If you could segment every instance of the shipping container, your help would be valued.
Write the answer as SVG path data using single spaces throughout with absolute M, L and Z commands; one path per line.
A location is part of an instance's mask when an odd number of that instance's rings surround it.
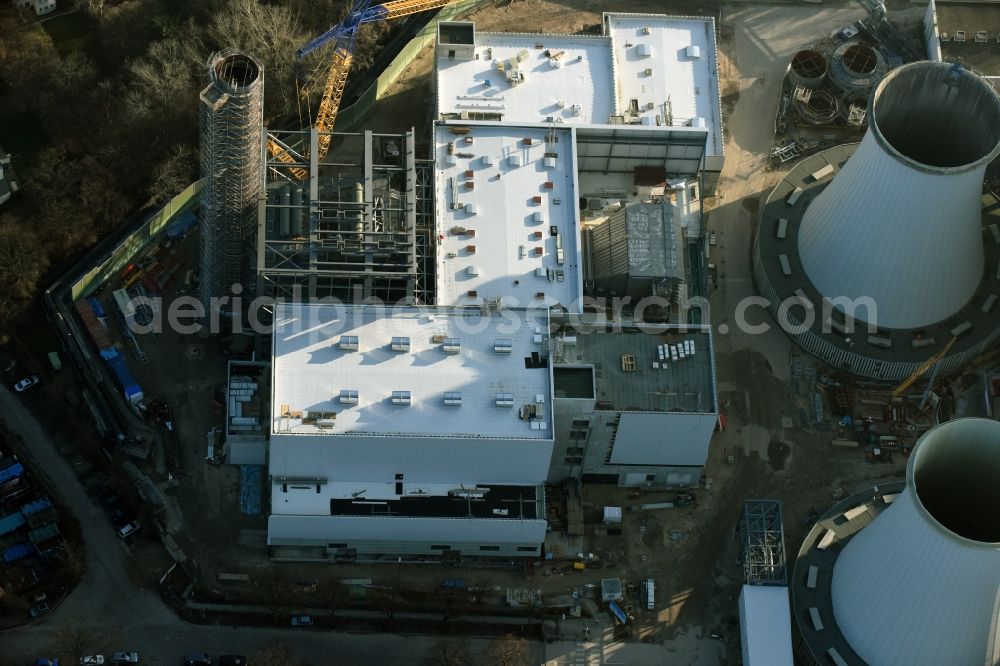
M 127 401 L 135 404 L 140 402 L 143 398 L 143 394 L 141 389 L 128 367 L 123 355 L 119 355 L 107 361 L 107 362 L 113 373 L 117 383 Z
M 87 331 L 91 340 L 100 353 L 103 358 L 111 358 L 117 354 L 111 342 L 106 328 L 103 322 L 98 318 L 90 304 L 84 300 L 79 300 L 74 302 L 74 306 L 84 327 Z

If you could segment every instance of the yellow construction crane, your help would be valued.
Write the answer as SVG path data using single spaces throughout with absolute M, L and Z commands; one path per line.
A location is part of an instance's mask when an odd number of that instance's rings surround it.
M 372 0 L 356 0 L 344 21 L 312 40 L 297 51 L 296 55 L 300 59 L 331 42 L 335 42 L 329 72 L 318 109 L 314 125 L 319 134 L 317 159 L 322 160 L 329 149 L 331 138 L 330 133 L 333 129 L 353 57 L 353 52 L 358 31 L 361 25 L 384 20 L 389 20 L 443 7 L 460 0 L 397 0 L 372 6 Z M 289 148 L 272 139 L 268 139 L 267 147 L 270 154 L 284 163 L 293 165 L 302 161 L 291 154 Z M 301 180 L 309 176 L 307 170 L 297 166 L 290 169 L 293 175 Z
M 926 360 L 908 377 L 892 391 L 892 397 L 897 398 L 907 390 L 923 376 L 928 370 L 936 365 L 948 352 L 957 340 L 957 337 L 953 337 L 941 350 Z

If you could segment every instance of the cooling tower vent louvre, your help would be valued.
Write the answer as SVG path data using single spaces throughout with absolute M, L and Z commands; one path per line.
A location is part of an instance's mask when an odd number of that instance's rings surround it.
M 409 352 L 411 347 L 409 336 L 394 336 L 391 341 L 391 350 L 399 352 Z
M 921 62 L 904 66 L 891 71 L 881 82 L 874 93 L 869 119 L 872 130 L 890 152 L 910 165 L 930 171 L 964 171 L 989 161 L 1000 153 L 1000 96 L 986 81 L 958 66 L 947 63 Z
M 393 405 L 408 406 L 411 404 L 411 392 L 407 390 L 399 390 L 397 391 L 393 391 L 391 395 L 391 401 Z
M 1000 424 L 986 419 L 961 419 L 940 425 L 922 437 L 914 451 L 908 474 L 908 484 L 912 485 L 918 504 L 937 525 L 955 536 L 981 544 L 1000 545 L 1000 489 L 997 484 L 1000 474 Z

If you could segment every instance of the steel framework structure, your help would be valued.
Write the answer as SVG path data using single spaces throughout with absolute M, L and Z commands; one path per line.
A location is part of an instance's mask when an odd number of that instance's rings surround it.
M 308 150 L 309 159 L 293 165 L 278 157 L 270 158 L 266 166 L 266 194 L 258 209 L 257 295 L 296 301 L 334 298 L 346 303 L 376 298 L 388 303 L 431 303 L 433 297 L 426 289 L 433 284 L 433 162 L 416 159 L 413 130 L 403 134 L 331 133 L 327 138 L 312 130 L 269 135 L 268 140 L 288 145 L 318 145 L 325 137 L 335 148 L 336 161 L 319 162 L 317 150 Z M 304 180 L 297 171 L 308 171 Z
M 781 502 L 776 500 L 748 500 L 743 503 L 741 519 L 742 540 L 742 554 L 745 583 L 752 585 L 765 585 L 786 586 L 787 582 Z
M 213 297 L 227 296 L 233 284 L 247 285 L 248 260 L 252 255 L 252 243 L 256 228 L 256 207 L 263 187 L 262 168 L 264 149 L 263 111 L 264 67 L 252 56 L 234 51 L 213 54 L 208 63 L 210 83 L 200 94 L 200 115 L 201 173 L 204 183 L 201 200 L 200 243 L 200 296 L 208 313 Z

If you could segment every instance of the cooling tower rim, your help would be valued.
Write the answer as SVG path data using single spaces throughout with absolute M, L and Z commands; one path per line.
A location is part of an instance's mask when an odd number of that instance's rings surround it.
M 973 328 L 961 335 L 940 363 L 939 372 L 942 376 L 953 374 L 1000 339 L 1000 307 L 983 314 L 980 305 L 989 294 L 1000 288 L 1000 277 L 983 280 L 973 299 L 950 316 L 936 323 L 918 327 L 924 337 L 935 342 L 919 346 L 912 344 L 913 328 L 880 328 L 878 334 L 892 339 L 891 349 L 871 344 L 864 324 L 863 309 L 855 318 L 858 334 L 847 338 L 835 331 L 824 332 L 819 325 L 823 317 L 817 317 L 817 325 L 804 332 L 787 332 L 797 348 L 856 377 L 883 382 L 900 382 L 910 375 L 932 354 L 940 350 L 951 337 L 955 322 L 968 320 L 973 322 Z M 793 296 L 796 288 L 800 286 L 811 300 L 820 305 L 823 297 L 809 280 L 804 287 L 800 280 L 801 268 L 797 261 L 797 233 L 806 208 L 788 205 L 787 198 L 796 188 L 801 188 L 803 200 L 809 201 L 825 188 L 827 181 L 813 182 L 810 174 L 828 165 L 844 165 L 861 144 L 854 143 L 828 148 L 798 161 L 770 192 L 761 207 L 754 238 L 752 257 L 753 274 L 757 292 L 767 298 L 769 312 L 777 319 L 780 304 Z M 995 268 L 1000 260 L 1000 246 L 992 242 L 984 242 L 984 277 L 995 276 Z M 792 261 L 793 276 L 787 277 L 779 265 L 779 254 L 787 254 Z M 779 240 L 774 236 L 780 218 L 788 219 L 786 240 Z M 984 213 L 981 218 L 983 233 L 989 238 L 990 214 Z
M 962 536 L 941 524 L 937 518 L 932 515 L 924 505 L 917 490 L 917 483 L 915 478 L 916 468 L 928 453 L 930 445 L 934 444 L 934 439 L 946 435 L 952 430 L 970 428 L 977 425 L 995 429 L 1000 438 L 1000 422 L 990 419 L 978 417 L 967 417 L 952 420 L 933 427 L 920 436 L 911 452 L 906 469 L 906 492 L 913 502 L 914 506 L 923 519 L 936 530 L 950 540 L 965 547 L 987 550 L 1000 550 L 1000 541 L 992 542 L 979 541 Z
M 946 167 L 927 165 L 904 155 L 895 148 L 883 134 L 878 125 L 877 112 L 879 98 L 894 81 L 916 69 L 952 69 L 953 63 L 928 61 L 918 61 L 894 68 L 884 75 L 875 87 L 868 100 L 868 130 L 878 142 L 881 147 L 896 160 L 910 168 L 927 173 L 943 175 L 954 175 L 968 172 L 984 166 L 1000 155 L 1000 141 L 990 151 L 972 162 L 960 166 Z M 997 105 L 1000 106 L 1000 96 L 994 88 L 980 77 L 972 72 L 963 68 L 962 71 L 974 77 L 984 88 L 989 90 L 996 99 Z

